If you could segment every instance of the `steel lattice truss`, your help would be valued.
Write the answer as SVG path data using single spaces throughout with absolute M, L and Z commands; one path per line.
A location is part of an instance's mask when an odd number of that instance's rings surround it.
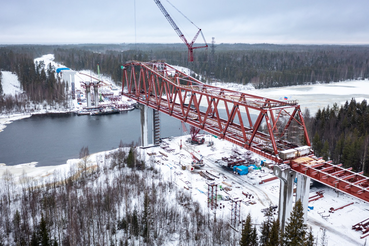
M 146 63 L 133 61 L 124 65 L 123 73 L 122 94 L 152 108 L 167 114 L 191 125 L 200 128 L 209 133 L 252 151 L 278 163 L 284 161 L 277 155 L 281 151 L 296 148 L 298 144 L 286 139 L 288 134 L 299 136 L 306 145 L 311 146 L 300 107 L 296 101 L 287 101 L 270 99 L 245 93 L 217 87 L 205 84 L 165 63 L 161 62 Z M 294 132 L 289 130 L 294 124 Z
M 345 193 L 352 195 L 365 201 L 369 203 L 369 181 L 368 177 L 364 176 L 363 172 L 357 173 L 353 172 L 351 168 L 344 169 L 341 164 L 336 165 L 331 163 L 331 161 L 325 161 L 321 158 L 317 158 L 313 156 L 311 157 L 303 157 L 292 160 L 289 163 L 292 169 L 322 183 L 339 190 Z
M 355 173 L 348 169 L 344 169 L 340 165 L 335 165 L 314 156 L 289 157 L 284 161 L 278 154 L 282 151 L 298 148 L 298 143 L 285 140 L 285 135 L 302 136 L 305 145 L 311 146 L 300 107 L 296 101 L 284 101 L 271 99 L 208 85 L 203 83 L 165 63 L 159 62 L 151 63 L 131 62 L 124 65 L 123 73 L 122 94 L 150 107 L 160 111 L 207 132 L 245 148 L 276 162 L 288 164 L 294 170 L 341 191 L 369 202 L 369 179 L 360 173 Z

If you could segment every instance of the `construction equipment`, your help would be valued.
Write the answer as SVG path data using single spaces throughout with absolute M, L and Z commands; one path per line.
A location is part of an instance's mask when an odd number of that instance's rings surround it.
M 171 17 L 159 0 L 154 0 L 154 1 L 157 5 L 170 24 L 177 34 L 186 45 L 188 48 L 188 61 L 193 62 L 193 50 L 196 49 L 203 48 L 207 48 L 208 46 L 207 44 L 204 36 L 201 29 L 199 28 L 191 21 L 184 15 L 179 11 L 183 16 L 191 22 L 194 26 L 198 28 L 198 31 L 194 37 L 191 43 L 188 43 L 188 42 L 184 35 L 176 24 Z M 204 46 L 198 46 L 194 47 L 193 45 L 200 33 L 201 33 L 202 36 L 205 44 Z
M 192 163 L 191 163 L 193 167 L 198 169 L 199 168 L 204 167 L 203 158 L 202 154 L 201 156 L 200 154 L 200 158 L 196 157 L 192 152 L 191 154 L 193 159 Z
M 191 141 L 190 139 L 191 144 L 196 144 L 201 145 L 199 144 L 204 144 L 205 140 L 205 138 L 201 138 L 197 136 L 200 131 L 200 129 L 193 126 L 191 126 L 190 129 Z

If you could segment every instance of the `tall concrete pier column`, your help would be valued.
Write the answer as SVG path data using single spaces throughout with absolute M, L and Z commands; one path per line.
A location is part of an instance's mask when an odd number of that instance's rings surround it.
M 300 174 L 297 174 L 296 194 L 296 201 L 301 200 L 303 206 L 304 216 L 304 220 L 306 224 L 307 213 L 310 188 L 310 177 Z
M 279 209 L 278 217 L 282 232 L 283 230 L 284 232 L 285 224 L 289 217 L 292 210 L 293 194 L 293 188 L 294 180 L 296 176 L 296 172 L 292 171 L 288 165 L 279 166 L 275 165 L 273 169 L 274 175 L 276 175 L 280 180 L 280 190 L 279 205 L 278 209 Z
M 148 137 L 148 107 L 145 105 L 140 104 L 141 116 L 141 145 L 144 146 L 148 146 L 149 142 Z

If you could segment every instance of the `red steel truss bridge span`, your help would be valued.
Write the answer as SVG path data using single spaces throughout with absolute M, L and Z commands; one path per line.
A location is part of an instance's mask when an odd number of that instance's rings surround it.
M 300 106 L 296 100 L 276 100 L 243 92 L 226 89 L 206 84 L 163 62 L 147 62 L 129 61 L 123 69 L 122 94 L 138 102 L 205 131 L 220 138 L 252 151 L 279 164 L 289 164 L 292 169 L 296 171 L 335 188 L 369 202 L 368 179 L 360 173 L 354 173 L 349 170 L 319 159 L 312 155 L 310 142 Z

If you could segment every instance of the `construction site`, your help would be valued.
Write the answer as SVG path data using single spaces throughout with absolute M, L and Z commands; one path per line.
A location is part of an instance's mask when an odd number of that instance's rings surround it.
M 111 81 L 105 82 L 100 74 L 100 69 L 98 63 L 97 65 L 98 74 L 96 75 L 87 74 L 87 72 L 78 72 L 66 67 L 58 67 L 56 71 L 59 77 L 67 83 L 71 96 L 76 115 L 102 115 L 115 114 L 124 111 L 134 110 L 136 104 L 130 99 L 122 96 L 117 86 Z M 106 78 L 104 79 L 108 80 L 110 79 Z
M 151 158 L 155 158 L 172 169 L 177 164 L 182 170 L 197 171 L 207 182 L 207 192 L 199 191 L 207 195 L 210 209 L 218 209 L 218 186 L 222 192 L 230 192 L 233 186 L 224 180 L 230 177 L 236 184 L 242 182 L 242 178 L 234 178 L 227 173 L 237 176 L 250 176 L 254 173 L 263 178 L 259 181 L 259 185 L 280 180 L 277 210 L 282 232 L 296 200 L 301 200 L 304 210 L 305 222 L 308 215 L 308 209 L 312 210 L 311 203 L 324 198 L 323 191 L 315 191 L 314 195 L 310 197 L 310 187 L 313 181 L 335 190 L 337 193 L 343 193 L 365 202 L 369 202 L 369 179 L 361 173 L 357 173 L 333 163 L 314 154 L 300 107 L 297 100 L 277 100 L 217 87 L 206 84 L 182 72 L 162 61 L 145 62 L 133 61 L 124 64 L 122 87 L 122 94 L 144 106 L 153 110 L 155 115 L 160 112 L 175 118 L 191 126 L 190 138 L 177 143 L 181 151 L 186 144 L 185 150 L 191 157 L 191 164 L 185 165 L 182 160 L 187 157 L 181 153 L 178 162 L 174 161 L 167 163 L 169 157 L 163 150 L 169 153 L 175 151 L 170 143 L 160 141 L 160 131 L 157 117 L 153 117 L 154 133 L 152 144 L 143 139 L 144 146 L 160 146 L 163 151 L 147 153 Z M 193 46 L 200 33 L 204 37 L 200 28 L 191 42 L 188 41 L 159 0 L 154 0 L 165 17 L 180 38 L 188 48 L 188 61 L 192 63 L 194 49 L 208 47 L 204 38 L 205 45 Z M 242 202 L 248 205 L 253 203 L 253 198 L 261 196 L 257 190 L 253 196 L 244 191 L 240 196 L 230 195 L 232 216 L 231 223 L 235 228 L 240 219 L 240 208 Z M 233 147 L 232 154 L 217 159 L 213 141 L 206 142 L 204 136 L 198 135 L 200 130 L 215 138 L 231 143 Z M 369 223 L 367 219 L 352 225 L 352 229 L 362 231 L 361 239 L 369 235 Z M 355 206 L 355 201 L 350 203 L 327 208 L 329 214 Z M 204 159 L 203 148 L 208 148 L 214 153 Z M 189 189 L 188 183 L 184 181 L 184 188 Z M 222 182 L 218 181 L 222 175 L 226 175 Z

